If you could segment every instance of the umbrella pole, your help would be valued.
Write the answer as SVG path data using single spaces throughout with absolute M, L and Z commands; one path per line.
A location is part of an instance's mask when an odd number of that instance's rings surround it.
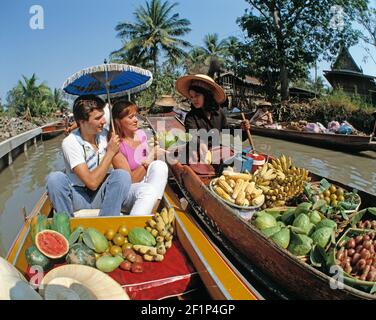
M 107 65 L 107 61 L 106 58 L 104 62 L 105 64 L 105 71 L 106 81 L 105 86 L 107 94 L 108 105 L 109 107 L 110 117 L 110 121 L 112 129 L 112 133 L 115 135 L 116 134 L 113 120 L 112 113 L 112 106 L 110 98 L 109 87 L 108 74 Z

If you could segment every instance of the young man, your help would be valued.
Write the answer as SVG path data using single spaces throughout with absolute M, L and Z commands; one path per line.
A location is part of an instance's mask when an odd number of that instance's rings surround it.
M 119 150 L 119 137 L 115 135 L 107 142 L 108 131 L 103 129 L 106 123 L 103 110 L 105 105 L 101 99 L 95 96 L 89 95 L 77 98 L 74 103 L 73 112 L 78 128 L 70 133 L 63 141 L 62 146 L 66 169 L 66 173 L 60 172 L 53 172 L 47 176 L 47 191 L 54 208 L 58 212 L 66 211 L 71 217 L 75 211 L 83 209 L 100 209 L 100 216 L 120 215 L 121 209 L 126 202 L 131 184 L 131 178 L 128 172 L 120 169 L 110 170 L 112 159 Z

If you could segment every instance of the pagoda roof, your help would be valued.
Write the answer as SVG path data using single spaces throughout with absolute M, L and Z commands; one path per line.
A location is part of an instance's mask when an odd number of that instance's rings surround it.
M 363 73 L 362 69 L 358 66 L 351 55 L 347 47 L 342 47 L 342 48 L 336 60 L 332 66 L 332 70 L 342 70 L 351 71 L 363 74 Z

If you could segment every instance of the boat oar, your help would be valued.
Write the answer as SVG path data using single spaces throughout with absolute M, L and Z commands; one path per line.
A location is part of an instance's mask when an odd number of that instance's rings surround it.
M 256 152 L 255 151 L 255 146 L 253 142 L 252 136 L 251 135 L 250 130 L 247 129 L 246 132 L 247 130 L 247 134 L 249 142 L 252 148 L 252 153 Z M 244 113 L 242 111 L 241 114 L 244 121 L 247 120 L 245 117 Z

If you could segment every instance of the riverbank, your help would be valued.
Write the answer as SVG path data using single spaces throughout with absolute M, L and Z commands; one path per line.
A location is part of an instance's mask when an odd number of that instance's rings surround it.
M 1 142 L 27 131 L 37 128 L 45 124 L 53 122 L 59 120 L 58 118 L 54 117 L 38 117 L 32 118 L 32 121 L 28 121 L 24 119 L 17 117 L 12 117 L 1 115 L 0 118 L 0 142 Z

